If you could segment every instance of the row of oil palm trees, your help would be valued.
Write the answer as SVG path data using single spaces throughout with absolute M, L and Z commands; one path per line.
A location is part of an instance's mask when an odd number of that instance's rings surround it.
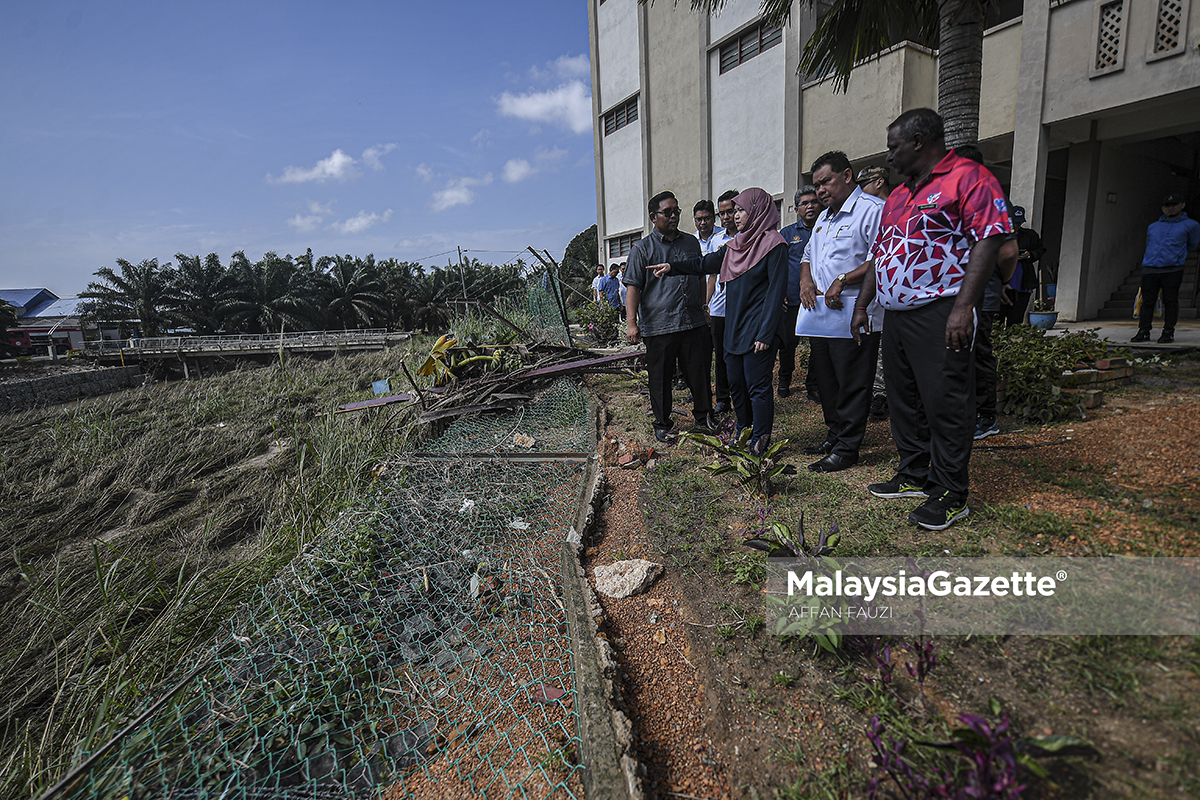
M 341 255 L 314 257 L 310 250 L 298 258 L 269 252 L 253 263 L 239 250 L 224 265 L 216 253 L 205 256 L 177 254 L 174 263 L 161 264 L 153 257 L 136 264 L 118 258 L 116 269 L 105 267 L 95 272 L 95 278 L 82 293 L 81 313 L 88 319 L 121 324 L 129 332 L 154 337 L 170 331 L 190 331 L 201 335 L 388 327 L 396 330 L 445 330 L 452 312 L 450 301 L 462 298 L 487 301 L 522 291 L 527 278 L 524 263 L 496 266 L 473 259 L 429 270 L 416 263 Z

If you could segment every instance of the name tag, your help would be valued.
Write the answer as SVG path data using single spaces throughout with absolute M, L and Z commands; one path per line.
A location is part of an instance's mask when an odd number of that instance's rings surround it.
M 926 204 L 922 204 L 917 207 L 918 210 L 936 210 L 938 207 L 936 203 L 928 203 Z

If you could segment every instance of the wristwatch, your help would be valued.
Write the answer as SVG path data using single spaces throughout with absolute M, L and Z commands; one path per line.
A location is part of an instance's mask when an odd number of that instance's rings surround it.
M 843 288 L 845 287 L 847 279 L 847 273 L 842 273 L 837 276 L 837 280 L 841 282 Z

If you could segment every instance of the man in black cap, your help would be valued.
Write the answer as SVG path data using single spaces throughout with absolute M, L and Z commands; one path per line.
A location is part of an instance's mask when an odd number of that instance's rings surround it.
M 1162 216 L 1148 227 L 1147 246 L 1142 262 L 1141 295 L 1142 299 L 1139 317 L 1139 329 L 1131 342 L 1149 342 L 1153 319 L 1154 309 L 1160 290 L 1163 298 L 1163 329 L 1157 343 L 1164 344 L 1173 343 L 1179 307 L 1178 297 L 1182 282 L 1184 266 L 1188 253 L 1200 246 L 1200 223 L 1189 218 L 1184 211 L 1185 203 L 1182 195 L 1173 193 L 1166 197 L 1162 205 Z

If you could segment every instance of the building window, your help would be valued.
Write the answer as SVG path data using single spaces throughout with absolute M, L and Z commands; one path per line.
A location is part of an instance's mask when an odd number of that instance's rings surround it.
M 627 256 L 631 251 L 633 245 L 642 237 L 635 233 L 620 236 L 608 239 L 608 258 L 621 258 Z
M 782 41 L 782 29 L 774 26 L 770 27 L 760 24 L 744 32 L 734 39 L 721 46 L 719 55 L 720 61 L 720 74 L 724 73 L 778 44 Z
M 1097 5 L 1095 52 L 1089 73 L 1093 77 L 1123 69 L 1125 49 L 1125 22 L 1128 16 L 1128 0 L 1112 0 Z
M 1184 41 L 1184 22 L 1187 12 L 1185 0 L 1159 0 L 1158 5 L 1152 51 L 1152 55 L 1164 55 L 1176 52 L 1182 52 Z
M 609 135 L 638 119 L 638 97 L 635 96 L 606 113 L 603 118 L 605 136 Z

